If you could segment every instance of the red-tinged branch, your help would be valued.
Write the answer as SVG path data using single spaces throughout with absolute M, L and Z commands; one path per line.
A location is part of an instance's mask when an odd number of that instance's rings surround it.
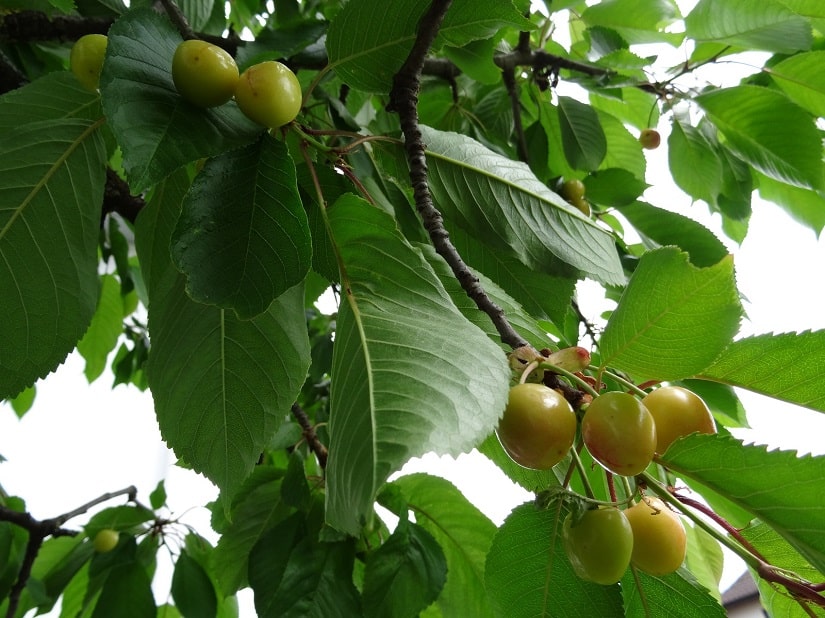
M 503 341 L 514 349 L 527 346 L 527 342 L 518 334 L 506 318 L 502 309 L 489 298 L 477 278 L 463 260 L 451 242 L 440 212 L 434 206 L 428 183 L 428 171 L 425 155 L 425 148 L 419 126 L 417 107 L 420 80 L 426 55 L 438 31 L 452 0 L 434 0 L 420 20 L 416 40 L 411 51 L 404 64 L 394 77 L 388 110 L 398 112 L 405 141 L 405 148 L 416 207 L 435 249 L 448 264 L 464 290 L 477 306 L 491 318 Z

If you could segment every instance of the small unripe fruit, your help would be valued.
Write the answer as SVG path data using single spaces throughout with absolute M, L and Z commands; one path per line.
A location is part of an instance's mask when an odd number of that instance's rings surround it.
M 177 46 L 172 62 L 172 76 L 176 88 L 183 98 L 197 106 L 207 108 L 219 106 L 227 102 L 233 95 L 239 76 L 237 65 L 231 55 L 221 48 L 202 40 L 195 39 L 184 41 Z
M 659 498 L 648 498 L 623 511 L 633 531 L 634 541 L 631 563 L 642 571 L 655 576 L 662 576 L 675 572 L 682 564 L 685 558 L 687 541 L 685 528 L 678 514 L 673 511 Z
M 238 81 L 235 91 L 235 100 L 242 112 L 253 121 L 272 129 L 278 128 L 291 122 L 299 113 L 302 105 L 302 95 L 300 83 L 294 73 L 283 64 L 275 61 L 267 61 L 252 66 L 245 70 Z
M 657 439 L 657 452 L 663 455 L 673 441 L 694 432 L 710 434 L 716 433 L 716 427 L 712 414 L 703 400 L 697 395 L 688 389 L 677 386 L 663 386 L 649 393 L 642 401 L 653 417 L 656 425 Z
M 564 548 L 574 572 L 582 579 L 604 585 L 614 584 L 620 580 L 630 564 L 634 541 L 633 533 L 629 523 L 623 512 L 615 508 L 600 508 L 586 511 L 579 521 L 574 522 L 572 514 L 567 516 L 564 522 L 562 532 Z
M 99 553 L 107 553 L 113 550 L 117 546 L 119 538 L 119 534 L 117 531 L 110 529 L 101 529 L 95 536 L 93 540 L 93 548 Z
M 70 68 L 72 72 L 83 86 L 90 91 L 97 90 L 108 41 L 107 36 L 100 34 L 89 34 L 81 37 L 74 44 L 70 52 Z
M 642 131 L 639 137 L 639 141 L 644 149 L 648 149 L 652 150 L 658 148 L 661 142 L 661 136 L 657 130 L 647 128 Z

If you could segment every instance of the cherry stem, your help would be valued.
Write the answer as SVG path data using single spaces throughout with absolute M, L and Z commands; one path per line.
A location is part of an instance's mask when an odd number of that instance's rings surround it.
M 574 448 L 570 450 L 575 465 L 580 477 L 585 490 L 586 496 L 595 501 L 595 494 L 590 483 L 585 469 L 579 454 Z
M 612 372 L 605 370 L 600 372 L 600 375 L 605 375 L 609 377 L 613 380 L 619 383 L 630 391 L 633 391 L 637 395 L 641 397 L 645 397 L 648 393 L 633 383 L 627 380 Z
M 618 503 L 617 496 L 614 481 L 614 475 L 610 472 L 606 470 L 605 473 L 610 498 L 613 503 Z
M 539 361 L 532 361 L 526 366 L 521 375 L 519 380 L 519 384 L 525 384 L 527 379 L 532 372 L 539 367 L 540 363 Z
M 539 363 L 539 367 L 541 368 L 563 376 L 573 382 L 583 390 L 594 397 L 598 397 L 599 393 L 591 387 L 589 383 L 573 373 L 550 363 L 544 362 L 543 361 Z

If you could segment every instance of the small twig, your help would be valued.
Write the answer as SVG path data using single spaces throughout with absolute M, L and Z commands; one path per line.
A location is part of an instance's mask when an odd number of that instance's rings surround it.
M 21 513 L 0 505 L 0 521 L 7 521 L 25 529 L 28 533 L 28 539 L 25 553 L 15 582 L 9 593 L 6 618 L 13 618 L 17 611 L 21 595 L 30 577 L 34 562 L 45 539 L 50 536 L 76 536 L 76 532 L 63 529 L 63 524 L 75 517 L 85 513 L 94 506 L 121 495 L 127 495 L 130 502 L 136 502 L 137 489 L 133 486 L 118 491 L 106 493 L 93 500 L 59 516 L 44 520 L 37 520 L 27 512 Z
M 315 454 L 322 469 L 325 469 L 328 456 L 328 449 L 320 442 L 307 414 L 297 402 L 292 405 L 291 410 L 293 414 L 302 428 L 303 434 L 310 448 Z
M 529 163 L 529 155 L 522 120 L 520 98 L 517 87 L 514 68 L 509 66 L 502 70 L 502 77 L 511 102 L 514 130 L 516 138 L 516 143 L 519 159 L 525 163 Z
M 197 36 L 189 24 L 187 19 L 182 11 L 173 0 L 159 0 L 163 6 L 165 11 L 183 38 L 185 40 L 198 38 Z
M 448 264 L 464 290 L 477 306 L 489 316 L 499 333 L 503 342 L 515 349 L 528 345 L 507 320 L 502 309 L 491 300 L 482 287 L 479 281 L 460 256 L 450 240 L 449 235 L 444 227 L 441 213 L 435 208 L 429 188 L 425 150 L 419 125 L 417 108 L 420 79 L 426 53 L 435 37 L 452 0 L 434 0 L 420 20 L 416 40 L 410 53 L 402 67 L 395 75 L 387 109 L 398 113 L 403 134 L 415 204 L 436 251 Z
M 121 178 L 117 174 L 113 169 L 107 167 L 106 183 L 104 191 L 103 205 L 101 219 L 101 225 L 106 215 L 113 212 L 118 214 L 130 222 L 134 223 L 138 215 L 145 205 L 144 199 L 139 196 L 133 196 L 130 192 L 128 184 Z

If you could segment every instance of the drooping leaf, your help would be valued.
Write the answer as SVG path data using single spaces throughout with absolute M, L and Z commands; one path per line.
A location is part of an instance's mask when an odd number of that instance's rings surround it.
M 468 137 L 422 127 L 427 153 L 430 187 L 437 205 L 448 222 L 460 227 L 495 250 L 509 252 L 529 267 L 552 274 L 570 275 L 572 271 L 579 271 L 605 283 L 622 284 L 624 277 L 613 242 L 609 235 L 537 179 L 527 165 L 496 154 Z
M 617 117 L 610 113 L 596 108 L 598 115 L 607 143 L 607 151 L 597 173 L 613 172 L 613 170 L 619 170 L 628 176 L 632 176 L 633 180 L 625 180 L 631 185 L 630 190 L 634 190 L 644 181 L 647 164 L 644 154 L 637 136 L 633 135 Z M 621 187 L 615 187 L 614 191 L 620 195 L 628 190 Z M 609 201 L 600 203 L 608 204 L 613 203 Z
M 710 267 L 698 269 L 689 263 L 687 255 L 670 246 L 644 253 L 601 338 L 601 363 L 630 372 L 637 381 L 656 380 L 673 380 L 692 376 L 709 366 L 730 341 L 738 328 L 742 310 L 735 285 L 732 259 L 727 258 Z
M 625 616 L 629 618 L 647 618 L 651 616 L 667 616 L 671 618 L 698 618 L 713 617 L 724 618 L 728 613 L 718 600 L 698 583 L 689 572 L 681 570 L 666 576 L 651 576 L 637 570 L 637 580 L 631 571 L 627 572 L 622 580 L 622 588 Z
M 628 170 L 620 168 L 610 168 L 602 171 L 598 171 L 588 175 L 584 181 L 587 201 L 608 207 L 622 207 L 635 201 L 642 195 L 649 185 L 643 181 L 639 180 Z
M 825 51 L 812 51 L 791 56 L 775 65 L 765 69 L 773 79 L 792 101 L 803 107 L 816 116 L 825 118 Z
M 309 345 L 305 322 L 303 290 L 299 285 L 280 295 L 264 313 L 251 320 L 241 321 L 232 312 L 192 301 L 184 292 L 184 278 L 172 264 L 168 246 L 188 183 L 180 172 L 155 190 L 153 199 L 142 212 L 137 222 L 136 243 L 141 261 L 147 269 L 147 282 L 150 295 L 149 326 L 152 343 L 148 372 L 161 432 L 170 447 L 195 470 L 203 473 L 230 495 L 249 473 L 290 408 L 304 380 L 309 363 Z
M 0 397 L 11 397 L 55 369 L 75 346 L 92 319 L 98 298 L 97 242 L 105 174 L 105 153 L 99 129 L 102 121 L 68 118 L 33 122 L 0 132 L 0 280 L 2 319 L 0 323 Z
M 722 182 L 722 164 L 716 152 L 701 131 L 687 122 L 678 115 L 674 115 L 668 140 L 668 160 L 674 182 L 686 193 L 695 199 L 712 203 L 721 190 Z
M 134 559 L 120 564 L 111 569 L 106 578 L 96 603 L 92 618 L 109 618 L 116 616 L 127 618 L 156 618 L 157 609 L 151 587 L 151 581 L 143 565 L 138 560 Z
M 681 41 L 681 35 L 664 31 L 667 26 L 677 20 L 680 15 L 676 3 L 672 0 L 604 0 L 603 2 L 590 6 L 582 13 L 582 19 L 590 26 L 601 26 L 615 30 L 629 43 L 667 42 L 676 45 Z
M 691 263 L 699 267 L 712 266 L 728 255 L 727 248 L 713 233 L 702 225 L 683 215 L 637 201 L 617 209 L 643 235 L 661 246 L 674 245 L 687 252 L 690 256 Z
M 820 192 L 809 189 L 801 188 L 787 184 L 757 173 L 759 194 L 764 199 L 776 204 L 786 211 L 792 218 L 811 229 L 818 235 L 825 227 L 825 198 Z
M 208 160 L 196 178 L 183 203 L 182 211 L 172 238 L 172 259 L 187 278 L 187 293 L 197 302 L 234 310 L 241 319 L 249 319 L 264 312 L 274 299 L 304 279 L 311 265 L 311 245 L 308 221 L 298 193 L 294 166 L 285 145 L 267 134 L 258 142 Z
M 698 41 L 712 41 L 749 49 L 770 51 L 780 53 L 791 53 L 810 48 L 812 41 L 811 27 L 807 21 L 787 8 L 780 0 L 761 0 L 757 3 L 746 0 L 700 0 L 684 21 L 688 36 Z
M 106 367 L 106 361 L 109 354 L 115 347 L 123 330 L 123 301 L 120 291 L 120 283 L 113 275 L 103 275 L 101 279 L 100 295 L 97 308 L 87 331 L 77 345 L 78 352 L 83 356 L 86 361 L 84 373 L 90 383 L 102 374 Z
M 364 577 L 363 602 L 366 618 L 389 616 L 400 618 L 413 618 L 434 601 L 441 591 L 446 580 L 447 562 L 441 547 L 427 530 L 418 524 L 402 519 L 390 537 L 376 550 L 372 553 L 366 565 Z
M 496 533 L 486 563 L 485 576 L 486 587 L 496 615 L 502 618 L 522 618 L 551 615 L 560 618 L 579 618 L 583 616 L 623 616 L 621 593 L 618 586 L 604 586 L 584 581 L 574 573 L 563 548 L 561 533 L 563 521 L 567 514 L 560 501 L 554 501 L 548 509 L 540 509 L 532 502 L 516 507 Z
M 598 169 L 604 158 L 607 150 L 607 144 L 605 134 L 599 121 L 599 117 L 593 108 L 570 97 L 560 96 L 558 100 L 558 109 L 562 140 L 565 155 L 572 168 L 579 170 L 592 171 Z
M 171 593 L 177 607 L 184 618 L 208 618 L 215 617 L 217 613 L 217 597 L 211 580 L 201 565 L 185 551 L 182 551 L 176 562 L 171 584 Z
M 380 0 L 355 0 L 347 3 L 330 26 L 326 43 L 330 66 L 352 87 L 371 92 L 387 92 L 391 89 L 393 75 L 398 71 L 411 49 L 416 36 L 417 24 L 429 5 L 413 0 L 400 0 L 390 5 Z M 435 45 L 449 44 L 457 48 L 473 40 L 490 38 L 505 25 L 527 30 L 534 26 L 520 14 L 512 4 L 486 0 L 456 0 L 450 7 L 440 27 Z M 359 37 L 352 36 L 352 32 L 360 32 Z
M 493 616 L 484 586 L 484 574 L 485 560 L 497 528 L 490 520 L 466 499 L 462 493 L 447 480 L 425 474 L 414 474 L 400 477 L 392 483 L 400 489 L 415 517 L 416 523 L 429 532 L 439 544 L 446 558 L 447 578 L 443 589 L 436 602 L 444 616 L 465 615 L 480 618 Z
M 109 29 L 107 55 L 100 81 L 101 95 L 106 118 L 123 152 L 123 163 L 132 192 L 140 193 L 186 163 L 252 142 L 264 129 L 247 119 L 233 102 L 214 108 L 202 109 L 184 100 L 176 91 L 171 74 L 171 64 L 175 49 L 181 41 L 180 36 L 167 18 L 149 8 L 130 10 Z
M 825 331 L 796 333 L 768 334 L 740 339 L 727 347 L 713 363 L 701 372 L 702 376 L 816 410 L 825 412 L 825 385 L 818 379 L 816 370 L 825 360 Z
M 821 572 L 825 572 L 825 539 L 820 532 L 825 524 L 825 507 L 821 498 L 825 489 L 825 457 L 799 456 L 790 451 L 768 451 L 767 447 L 746 445 L 731 437 L 719 435 L 692 434 L 673 443 L 661 460 L 664 465 L 688 479 L 694 479 L 722 494 L 770 526 Z
M 340 530 L 355 534 L 368 519 L 377 490 L 394 470 L 398 470 L 409 458 L 430 452 L 455 455 L 469 450 L 489 433 L 505 405 L 509 374 L 504 354 L 485 334 L 461 315 L 424 259 L 401 237 L 389 215 L 353 196 L 343 196 L 329 210 L 329 226 L 340 256 L 344 297 L 339 308 L 332 369 L 329 458 L 327 468 L 327 523 Z M 403 297 L 414 297 L 416 302 L 400 302 Z
M 696 579 L 699 584 L 705 588 L 717 601 L 721 601 L 721 595 L 719 587 L 724 570 L 724 555 L 720 543 L 706 531 L 698 526 L 692 525 L 685 525 L 687 541 L 687 550 L 685 562 L 686 568 Z
M 360 615 L 360 599 L 351 579 L 354 559 L 354 543 L 350 541 L 334 543 L 320 543 L 312 538 L 305 528 L 302 514 L 295 514 L 273 528 L 257 542 L 249 557 L 249 582 L 255 594 L 255 607 L 260 618 L 347 618 Z
M 756 86 L 738 86 L 730 88 L 715 90 L 698 96 L 695 100 L 705 111 L 727 139 L 726 145 L 745 161 L 767 176 L 783 182 L 804 188 L 821 189 L 823 185 L 822 145 L 820 134 L 811 115 L 780 92 Z

